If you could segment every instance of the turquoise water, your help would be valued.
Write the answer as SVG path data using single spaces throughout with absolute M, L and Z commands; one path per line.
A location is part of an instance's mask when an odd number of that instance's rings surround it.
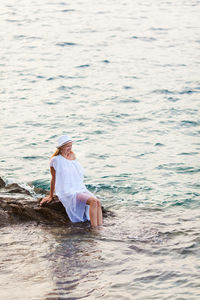
M 1 285 L 3 299 L 97 299 L 196 299 L 200 299 L 199 268 L 200 167 L 199 163 L 200 143 L 200 119 L 199 115 L 200 97 L 199 63 L 200 59 L 199 18 L 199 1 L 125 1 L 76 1 L 72 3 L 63 1 L 14 1 L 1 1 L 0 8 L 1 41 L 0 64 L 1 137 L 1 175 L 7 183 L 16 182 L 27 188 L 31 184 L 39 187 L 50 188 L 49 159 L 56 149 L 57 139 L 61 134 L 69 134 L 74 140 L 73 149 L 85 170 L 85 182 L 88 188 L 100 198 L 103 205 L 115 212 L 115 217 L 110 217 L 105 220 L 103 228 L 93 231 L 86 225 L 72 225 L 68 228 L 54 228 L 31 225 L 1 228 L 1 253 L 2 260 Z

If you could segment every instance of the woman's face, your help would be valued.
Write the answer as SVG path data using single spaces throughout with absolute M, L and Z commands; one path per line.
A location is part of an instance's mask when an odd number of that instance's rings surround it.
M 62 153 L 65 154 L 69 154 L 72 149 L 72 142 L 70 142 L 64 145 L 60 148 Z

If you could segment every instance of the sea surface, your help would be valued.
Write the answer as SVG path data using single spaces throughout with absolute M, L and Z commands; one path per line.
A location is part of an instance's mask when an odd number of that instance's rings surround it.
M 67 228 L 31 224 L 6 226 L 0 229 L 0 300 L 62 300 L 67 299 L 146 300 L 157 299 L 196 300 L 200 298 L 200 135 L 200 1 L 192 0 L 161 1 L 155 0 L 75 1 L 36 0 L 28 1 L 2 0 L 0 4 L 0 73 L 1 141 L 0 176 L 8 183 L 14 182 L 32 190 L 30 185 L 50 189 L 49 159 L 56 149 L 57 139 L 61 134 L 68 134 L 74 139 L 73 150 L 85 170 L 85 182 L 88 188 L 99 197 L 104 207 L 112 211 L 115 215 L 105 218 L 102 227 L 91 229 L 87 223 L 70 224 Z

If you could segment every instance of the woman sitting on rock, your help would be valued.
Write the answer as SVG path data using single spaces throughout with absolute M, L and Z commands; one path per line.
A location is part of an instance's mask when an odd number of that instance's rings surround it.
M 64 206 L 66 211 L 69 218 L 72 222 L 79 222 L 90 221 L 92 226 L 94 227 L 102 225 L 102 212 L 100 200 L 96 198 L 94 194 L 89 191 L 86 187 L 83 181 L 84 177 L 83 173 L 83 169 L 79 162 L 78 162 L 72 149 L 72 140 L 66 135 L 62 135 L 58 140 L 57 150 L 52 156 L 50 162 L 50 170 L 52 175 L 50 189 L 50 195 L 42 199 L 40 203 L 41 207 L 45 203 L 49 203 L 53 198 L 54 189 L 57 196 Z

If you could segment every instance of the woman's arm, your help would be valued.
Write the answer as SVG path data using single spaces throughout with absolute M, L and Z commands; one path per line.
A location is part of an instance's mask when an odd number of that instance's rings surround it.
M 52 175 L 50 187 L 50 193 L 49 197 L 53 198 L 53 196 L 55 188 L 55 173 L 56 173 L 54 168 L 52 167 L 50 167 L 51 175 Z
M 55 187 L 55 179 L 56 173 L 54 168 L 52 167 L 50 167 L 51 175 L 52 175 L 50 187 L 50 195 L 46 197 L 44 197 L 40 203 L 40 206 L 42 206 L 42 204 L 46 202 L 47 203 L 51 202 L 52 201 Z

